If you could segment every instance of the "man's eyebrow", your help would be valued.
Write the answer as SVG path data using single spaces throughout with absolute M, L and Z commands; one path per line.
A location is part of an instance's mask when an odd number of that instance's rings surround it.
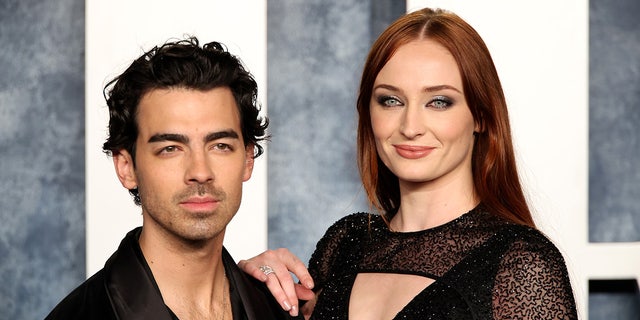
M 172 141 L 186 144 L 187 143 L 189 142 L 189 138 L 186 136 L 181 134 L 165 133 L 160 133 L 154 135 L 149 138 L 148 142 L 150 143 L 166 141 Z
M 151 143 L 167 141 L 171 141 L 185 144 L 189 143 L 190 140 L 188 136 L 180 134 L 168 133 L 161 133 L 153 135 L 149 138 L 148 142 Z M 232 129 L 228 129 L 222 131 L 212 132 L 206 135 L 203 142 L 208 142 L 224 138 L 228 138 L 239 139 L 239 134 Z
M 204 142 L 208 142 L 224 138 L 229 138 L 238 139 L 239 135 L 235 130 L 231 129 L 227 129 L 222 131 L 212 132 L 208 134 L 207 135 L 204 139 Z

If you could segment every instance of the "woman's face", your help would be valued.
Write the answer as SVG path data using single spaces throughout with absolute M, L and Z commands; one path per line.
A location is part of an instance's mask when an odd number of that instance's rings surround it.
M 428 39 L 414 41 L 401 46 L 381 70 L 375 79 L 370 104 L 370 115 L 377 151 L 384 164 L 403 182 L 429 183 L 450 182 L 460 178 L 467 179 L 471 178 L 471 158 L 474 140 L 474 132 L 477 128 L 465 98 L 459 70 L 455 60 L 448 50 L 436 42 Z

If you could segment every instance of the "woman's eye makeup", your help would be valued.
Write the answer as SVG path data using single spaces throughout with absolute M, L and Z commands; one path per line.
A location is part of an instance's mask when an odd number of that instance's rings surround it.
M 453 100 L 445 96 L 436 96 L 431 99 L 427 105 L 427 106 L 432 107 L 436 109 L 445 109 L 449 107 L 454 103 Z
M 388 95 L 379 95 L 376 99 L 378 104 L 385 107 L 390 107 L 397 106 L 402 104 L 400 100 L 397 97 Z
M 437 95 L 430 97 L 426 103 L 425 107 L 434 109 L 439 110 L 448 109 L 455 103 L 453 99 L 448 96 L 442 95 Z M 383 107 L 393 107 L 404 106 L 404 103 L 398 96 L 390 94 L 379 94 L 375 96 L 375 100 L 377 104 Z

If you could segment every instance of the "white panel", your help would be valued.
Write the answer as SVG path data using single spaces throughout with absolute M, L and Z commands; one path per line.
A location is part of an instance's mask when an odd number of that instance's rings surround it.
M 239 56 L 256 78 L 259 88 L 259 100 L 266 106 L 266 0 L 250 1 L 199 0 L 175 1 L 142 0 L 134 1 L 118 0 L 114 1 L 101 0 L 97 1 L 86 1 L 86 128 L 87 276 L 91 275 L 101 268 L 106 260 L 117 247 L 127 231 L 141 224 L 140 208 L 135 206 L 126 189 L 121 186 L 115 175 L 111 160 L 100 151 L 106 135 L 108 112 L 101 90 L 107 82 L 126 68 L 131 62 L 145 51 L 170 39 L 182 38 L 186 35 L 195 35 L 203 42 L 218 41 L 224 43 L 231 52 Z M 267 238 L 266 195 L 266 160 L 264 155 L 257 160 L 253 176 L 244 186 L 243 204 L 227 230 L 225 245 L 236 259 L 246 258 L 266 249 Z
M 519 168 L 537 225 L 558 245 L 566 258 L 576 295 L 580 315 L 586 319 L 587 290 L 586 281 L 587 271 L 583 267 L 587 261 L 588 231 L 588 0 L 560 1 L 549 0 L 531 1 L 489 0 L 481 1 L 472 0 L 448 1 L 407 0 L 407 9 L 412 11 L 425 6 L 442 8 L 453 11 L 467 21 L 480 33 L 490 50 L 499 73 L 508 102 Z

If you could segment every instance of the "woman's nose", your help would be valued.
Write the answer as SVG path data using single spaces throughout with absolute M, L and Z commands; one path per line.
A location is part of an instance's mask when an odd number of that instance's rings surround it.
M 407 106 L 404 113 L 400 127 L 400 133 L 409 139 L 413 139 L 424 134 L 424 125 L 422 117 L 420 113 L 420 108 L 411 106 Z

